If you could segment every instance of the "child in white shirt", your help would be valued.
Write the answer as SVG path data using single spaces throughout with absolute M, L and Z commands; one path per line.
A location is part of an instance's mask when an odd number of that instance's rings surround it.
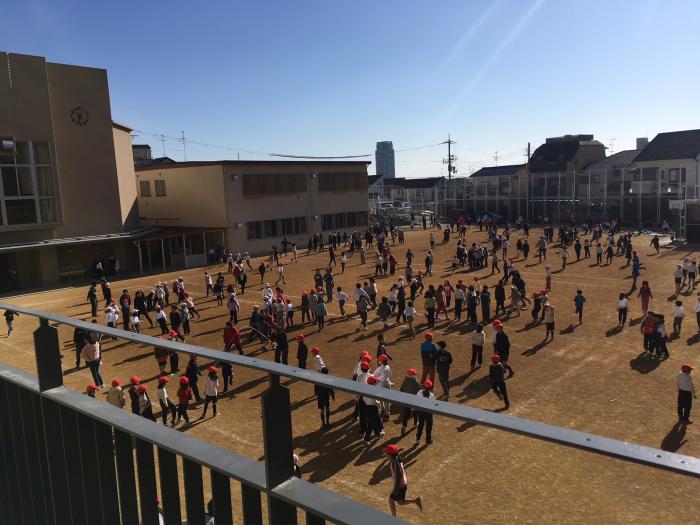
M 675 306 L 673 314 L 673 330 L 675 334 L 680 334 L 682 322 L 685 315 L 685 311 L 681 301 L 675 301 Z
M 419 315 L 416 309 L 415 309 L 412 301 L 409 301 L 405 310 L 406 320 L 409 328 L 414 338 L 416 333 L 414 325 L 414 317 Z
M 140 324 L 139 311 L 135 309 L 132 312 L 131 322 L 133 331 L 137 333 L 137 334 L 140 333 Z

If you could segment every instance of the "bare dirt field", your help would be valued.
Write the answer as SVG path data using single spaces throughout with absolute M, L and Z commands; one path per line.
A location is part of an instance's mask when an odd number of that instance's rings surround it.
M 414 506 L 399 508 L 399 516 L 413 523 L 431 525 L 453 523 L 688 523 L 698 520 L 700 481 L 494 430 L 436 418 L 433 444 L 415 447 L 413 430 L 403 438 L 393 416 L 383 439 L 366 448 L 350 418 L 354 400 L 341 392 L 333 405 L 332 428 L 322 432 L 312 385 L 291 383 L 295 446 L 305 478 L 385 511 L 392 482 L 381 449 L 388 443 L 397 443 L 406 461 L 410 494 L 421 494 L 426 503 L 422 514 Z M 669 343 L 670 359 L 659 361 L 643 356 L 639 321 L 642 315 L 636 293 L 631 294 L 631 324 L 617 331 L 617 293 L 631 290 L 631 271 L 620 256 L 609 266 L 596 266 L 590 258 L 576 262 L 573 250 L 566 270 L 559 272 L 561 260 L 552 248 L 547 253 L 555 271 L 550 302 L 558 308 L 555 340 L 543 345 L 545 325 L 531 323 L 529 311 L 503 320 L 512 344 L 510 360 L 516 374 L 507 383 L 512 404 L 507 414 L 691 455 L 700 455 L 699 424 L 677 427 L 675 377 L 684 362 L 699 364 L 700 337 L 694 315 L 695 292 L 681 297 L 688 313 L 680 336 Z M 260 395 L 267 385 L 265 376 L 237 367 L 233 389 L 220 398 L 220 417 L 204 419 L 181 431 L 256 459 L 263 455 L 260 419 Z M 322 333 L 310 325 L 289 330 L 290 338 L 303 331 L 310 346 L 319 346 L 331 374 L 350 377 L 361 349 L 375 355 L 376 337 L 383 329 L 371 311 L 369 331 L 358 331 L 359 321 L 351 305 L 346 319 L 338 315 L 337 301 L 329 304 L 330 321 Z M 451 372 L 452 402 L 489 410 L 501 409 L 502 404 L 489 388 L 487 366 L 469 373 L 472 328 L 463 315 L 461 323 L 439 319 L 435 340 L 445 340 L 455 360 Z M 202 268 L 112 282 L 115 300 L 123 288 L 148 291 L 155 281 L 183 277 L 203 317 L 192 322 L 190 343 L 223 350 L 222 329 L 229 316 L 225 306 L 218 307 L 212 295 L 206 299 Z M 633 242 L 644 266 L 640 280 L 649 279 L 655 299 L 650 308 L 666 315 L 669 334 L 674 291 L 673 270 L 682 257 L 696 254 L 683 246 L 663 249 L 659 257 L 649 245 L 649 236 L 635 236 Z M 119 341 L 105 342 L 102 370 L 107 385 L 114 376 L 126 380 L 135 373 L 145 379 L 154 398 L 158 370 L 152 348 Z M 8 302 L 89 320 L 87 285 L 8 298 Z M 419 347 L 426 317 L 418 317 L 418 337 L 411 338 L 404 325 L 392 325 L 385 332 L 396 389 L 410 366 L 420 369 Z M 20 315 L 12 337 L 0 336 L 0 361 L 34 371 L 32 335 L 38 321 Z M 301 291 L 313 287 L 313 270 L 327 266 L 328 252 L 306 256 L 303 249 L 298 263 L 287 262 L 285 291 L 298 306 Z M 480 278 L 482 284 L 494 285 L 498 277 L 487 270 L 449 272 L 455 236 L 448 245 L 436 247 L 434 274 L 425 284 Z M 377 278 L 380 297 L 402 272 L 408 246 L 415 252 L 414 271 L 422 270 L 425 252 L 429 244 L 427 231 L 407 232 L 405 245 L 392 248 L 400 262 L 397 276 Z M 87 368 L 75 369 L 71 327 L 61 328 L 66 385 L 81 391 L 93 381 Z M 368 248 L 367 265 L 359 265 L 359 255 L 353 255 L 343 276 L 338 265 L 334 282 L 350 293 L 356 282 L 374 274 L 374 257 Z M 530 293 L 544 287 L 545 267 L 531 253 L 528 261 L 515 260 Z M 241 299 L 244 342 L 252 305 L 261 303 L 259 275 L 250 271 L 249 286 Z M 583 325 L 578 325 L 572 297 L 580 286 L 586 297 Z M 245 353 L 272 360 L 272 352 L 260 353 L 259 342 L 244 344 Z M 142 321 L 142 332 L 155 336 L 161 332 Z M 467 240 L 485 240 L 485 233 L 470 231 Z M 296 363 L 296 341 L 290 341 L 290 363 Z M 196 420 L 202 410 L 199 403 L 189 414 Z M 532 247 L 541 230 L 533 230 L 529 238 Z M 423 299 L 418 297 L 416 308 L 423 316 Z M 175 380 L 168 387 L 172 398 L 175 394 Z M 96 395 L 104 401 L 106 390 Z M 510 238 L 513 247 L 518 231 Z

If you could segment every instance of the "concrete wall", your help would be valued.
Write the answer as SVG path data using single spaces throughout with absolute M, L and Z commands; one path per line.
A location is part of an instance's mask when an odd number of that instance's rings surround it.
M 138 209 L 143 222 L 150 225 L 204 228 L 212 227 L 225 228 L 227 223 L 223 178 L 221 164 L 212 166 L 180 167 L 161 169 L 137 170 L 136 175 L 138 194 Z M 154 180 L 165 180 L 167 196 L 156 196 Z M 150 181 L 151 197 L 142 197 L 139 185 L 140 181 Z
M 125 129 L 113 126 L 113 140 L 114 144 L 120 207 L 121 207 L 121 217 L 122 227 L 127 230 L 135 229 L 140 223 L 139 218 L 137 196 L 137 184 L 134 169 L 134 164 L 131 133 Z

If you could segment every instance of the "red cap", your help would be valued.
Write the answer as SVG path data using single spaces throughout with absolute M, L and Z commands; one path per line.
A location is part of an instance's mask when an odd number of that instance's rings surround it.
M 427 340 L 431 340 L 433 337 L 433 333 L 431 332 L 427 332 L 424 336 L 425 339 Z
M 182 377 L 179 379 L 179 383 L 183 385 L 188 385 L 189 383 L 189 379 L 186 377 Z
M 87 384 L 86 391 L 89 392 L 93 392 L 97 391 L 97 386 L 94 384 L 89 384 L 88 386 Z
M 311 353 L 315 354 L 319 354 L 320 352 L 320 351 L 319 347 L 314 347 L 311 349 Z
M 208 368 L 208 372 L 211 374 L 215 374 L 218 372 L 218 368 L 215 366 L 213 365 Z
M 158 378 L 158 382 L 161 383 L 165 383 L 169 382 L 169 380 L 167 376 L 161 376 Z
M 111 382 L 112 387 L 116 387 L 121 385 L 121 381 L 119 379 L 115 378 L 114 380 L 113 378 L 112 384 Z
M 175 330 L 169 330 L 168 335 L 169 337 L 173 338 L 177 337 L 178 334 L 177 333 Z
M 384 454 L 391 456 L 395 456 L 398 455 L 399 450 L 397 446 L 393 444 L 391 444 L 386 446 L 383 450 Z
M 684 372 L 689 372 L 692 370 L 694 370 L 694 368 L 692 365 L 688 364 L 684 364 L 681 366 L 681 370 Z
M 301 293 L 302 298 L 303 297 L 307 297 L 308 295 L 309 294 L 305 291 Z
M 492 362 L 497 364 L 501 362 L 501 358 L 499 355 L 495 354 L 491 357 Z
M 407 375 L 411 377 L 416 377 L 417 373 L 416 369 L 411 368 L 407 370 Z
M 367 379 L 367 383 L 371 385 L 372 385 L 376 384 L 378 379 L 376 376 L 372 375 L 370 375 Z
M 364 361 L 360 364 L 360 368 L 362 371 L 366 371 L 369 370 L 369 366 L 368 362 Z
M 303 333 L 301 333 L 297 335 L 297 340 L 301 341 L 304 340 L 305 337 Z
M 142 384 L 138 386 L 136 390 L 139 393 L 145 393 L 147 390 L 147 386 Z
M 379 356 L 378 359 L 379 362 L 385 363 L 388 361 L 388 357 L 384 354 L 383 354 Z
M 361 353 L 361 357 L 366 357 L 364 356 L 371 357 L 369 353 L 366 351 L 362 351 Z
M 502 321 L 498 320 L 493 321 L 492 326 L 494 328 L 502 327 L 503 325 Z
M 132 376 L 130 379 L 130 383 L 133 385 L 135 385 L 141 381 L 140 377 L 136 376 Z
M 542 295 L 546 295 L 546 290 L 540 290 L 539 294 Z
M 433 387 L 433 383 L 431 380 L 427 379 L 422 383 L 423 388 L 428 389 L 432 389 Z

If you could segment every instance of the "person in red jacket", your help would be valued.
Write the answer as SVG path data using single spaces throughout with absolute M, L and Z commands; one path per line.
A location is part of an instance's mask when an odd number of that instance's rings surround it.
M 224 351 L 231 351 L 231 347 L 235 346 L 241 356 L 243 353 L 242 347 L 240 341 L 240 334 L 237 328 L 236 328 L 231 321 L 227 322 L 223 332 L 223 337 L 225 345 Z
M 189 402 L 192 398 L 192 391 L 189 385 L 189 379 L 186 377 L 181 377 L 179 381 L 180 382 L 180 386 L 177 392 L 178 401 L 176 425 L 180 423 L 183 418 L 188 426 L 190 422 L 187 412 Z

